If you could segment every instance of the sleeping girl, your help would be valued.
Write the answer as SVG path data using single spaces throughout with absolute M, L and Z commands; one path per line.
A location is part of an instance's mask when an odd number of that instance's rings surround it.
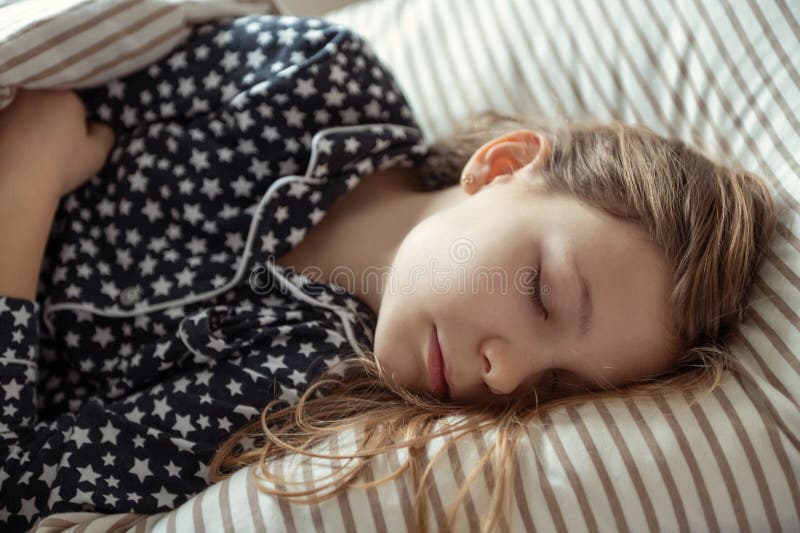
M 734 364 L 724 341 L 745 316 L 747 296 L 774 225 L 774 207 L 767 185 L 752 174 L 720 164 L 678 140 L 664 138 L 643 127 L 619 124 L 545 124 L 526 118 L 482 113 L 453 135 L 432 145 L 426 142 L 396 81 L 360 37 L 340 26 L 312 18 L 253 16 L 198 26 L 187 42 L 150 67 L 94 89 L 22 92 L 0 115 L 0 391 L 4 407 L 0 419 L 0 519 L 10 531 L 23 531 L 43 515 L 76 510 L 155 512 L 169 510 L 238 467 L 275 458 L 351 426 L 370 429 L 362 461 L 393 447 L 421 445 L 434 436 L 431 424 L 451 414 L 463 415 L 463 423 L 448 432 L 496 426 L 512 445 L 485 451 L 507 464 L 526 421 L 557 406 L 609 396 L 652 395 L 687 389 L 710 390 Z M 425 509 L 418 497 L 417 521 Z

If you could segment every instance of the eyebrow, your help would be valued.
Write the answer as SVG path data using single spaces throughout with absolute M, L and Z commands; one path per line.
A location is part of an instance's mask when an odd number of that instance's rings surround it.
M 593 302 L 591 288 L 587 280 L 580 271 L 574 256 L 573 257 L 572 266 L 578 280 L 579 286 L 579 332 L 583 336 L 588 334 L 592 326 L 593 310 Z

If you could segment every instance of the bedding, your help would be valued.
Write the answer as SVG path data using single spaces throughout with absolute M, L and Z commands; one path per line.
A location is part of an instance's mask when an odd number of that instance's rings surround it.
M 795 531 L 800 520 L 800 360 L 800 159 L 800 5 L 780 0 L 735 2 L 684 0 L 669 2 L 518 0 L 382 0 L 362 3 L 329 14 L 326 19 L 351 27 L 366 39 L 395 74 L 428 140 L 444 137 L 462 118 L 482 109 L 535 114 L 546 118 L 593 117 L 643 123 L 661 134 L 678 136 L 768 178 L 775 191 L 780 211 L 779 226 L 751 298 L 751 315 L 738 331 L 731 347 L 748 372 L 727 377 L 719 389 L 706 396 L 676 395 L 651 401 L 602 401 L 557 411 L 532 427 L 521 447 L 509 523 L 512 531 L 641 531 Z M 229 531 L 277 531 L 313 530 L 321 523 L 328 531 L 407 531 L 411 514 L 409 475 L 386 484 L 378 492 L 352 489 L 341 496 L 315 505 L 294 505 L 265 495 L 242 490 L 244 474 L 238 474 L 227 484 L 217 484 L 170 513 L 151 517 L 147 529 L 191 530 L 212 522 Z M 435 530 L 443 530 L 446 507 L 494 435 L 491 431 L 464 442 L 434 466 L 435 476 L 427 491 L 433 506 L 430 518 Z M 481 471 L 458 515 L 457 531 L 475 531 L 479 526 L 491 473 Z M 387 454 L 366 475 L 377 478 L 386 464 L 396 468 L 403 455 Z M 225 520 L 241 516 L 264 516 L 264 523 Z M 299 473 L 304 480 L 324 474 L 323 467 Z M 426 449 L 429 458 L 442 446 L 435 440 Z M 225 510 L 230 502 L 239 505 L 236 515 Z
M 138 70 L 164 56 L 188 37 L 194 25 L 210 20 L 258 13 L 278 14 L 278 6 L 271 0 L 60 0 L 24 0 L 0 3 L 0 110 L 10 104 L 17 88 L 42 89 L 63 87 L 76 88 L 90 87 Z

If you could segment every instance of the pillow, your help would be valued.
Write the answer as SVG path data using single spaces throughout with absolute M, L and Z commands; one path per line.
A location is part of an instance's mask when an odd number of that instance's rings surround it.
M 23 0 L 0 5 L 0 110 L 10 104 L 17 87 L 33 89 L 66 88 L 83 88 L 101 84 L 144 67 L 163 57 L 188 37 L 192 25 L 208 20 L 255 13 L 275 14 L 279 11 L 272 0 L 66 0 L 58 2 L 47 0 Z
M 530 428 L 519 449 L 508 522 L 512 531 L 551 530 L 797 530 L 800 512 L 800 270 L 800 48 L 800 4 L 777 0 L 771 3 L 682 0 L 671 2 L 586 1 L 528 0 L 375 0 L 331 12 L 326 19 L 351 27 L 366 38 L 396 76 L 430 141 L 446 135 L 460 119 L 483 109 L 536 114 L 545 118 L 592 117 L 642 123 L 661 134 L 678 136 L 722 158 L 733 157 L 745 167 L 767 178 L 775 190 L 780 211 L 778 231 L 753 289 L 753 316 L 741 327 L 732 348 L 747 372 L 744 376 L 729 375 L 718 389 L 706 396 L 679 394 L 658 402 L 611 400 L 558 409 Z M 315 505 L 293 504 L 256 491 L 248 468 L 196 496 L 171 513 L 150 517 L 147 530 L 235 529 L 239 531 L 269 531 L 356 530 L 406 531 L 412 529 L 412 478 L 408 473 L 375 489 L 354 489 Z M 434 463 L 433 482 L 427 486 L 433 530 L 444 530 L 446 509 L 495 435 L 493 430 L 465 440 Z M 456 520 L 457 531 L 477 531 L 487 504 L 491 470 L 487 467 L 470 487 Z M 381 457 L 365 471 L 367 480 L 380 478 L 406 458 L 404 450 Z M 329 471 L 322 467 L 302 470 L 300 478 L 318 480 Z M 333 452 L 354 450 L 343 436 L 330 444 Z M 428 459 L 444 445 L 441 437 L 426 445 Z M 273 468 L 287 471 L 292 461 L 276 461 Z
M 752 293 L 753 316 L 742 326 L 731 348 L 748 372 L 740 378 L 730 374 L 718 389 L 706 396 L 677 395 L 664 402 L 603 401 L 558 410 L 544 420 L 550 427 L 530 426 L 529 440 L 521 446 L 511 517 L 512 530 L 594 530 L 797 529 L 800 516 L 800 188 L 800 5 L 796 2 L 740 2 L 685 0 L 666 2 L 523 0 L 376 0 L 329 13 L 327 19 L 353 28 L 371 43 L 379 57 L 392 69 L 429 141 L 441 138 L 470 113 L 490 108 L 505 112 L 534 114 L 545 118 L 590 117 L 644 124 L 660 134 L 681 137 L 725 161 L 731 159 L 768 179 L 777 195 L 779 226 Z M 430 501 L 443 503 L 433 516 L 441 528 L 444 508 L 475 463 L 467 459 L 492 440 L 489 434 L 437 463 Z M 472 531 L 479 522 L 483 482 L 478 480 L 461 516 L 461 526 Z M 371 506 L 359 510 L 370 515 Z

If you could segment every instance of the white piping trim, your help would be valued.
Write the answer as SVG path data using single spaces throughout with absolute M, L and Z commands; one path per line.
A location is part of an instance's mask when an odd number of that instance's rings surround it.
M 183 322 L 187 319 L 191 318 L 194 315 L 187 315 L 179 324 L 179 337 L 188 351 L 193 354 L 197 358 L 198 362 L 207 362 L 214 358 L 203 353 L 198 351 L 189 343 L 186 332 L 183 327 Z
M 355 317 L 355 313 L 341 306 L 320 302 L 309 296 L 292 283 L 286 278 L 277 272 L 272 262 L 268 260 L 267 266 L 276 278 L 282 282 L 289 292 L 299 299 L 304 301 L 330 310 L 338 315 L 344 327 L 348 341 L 356 353 L 361 357 L 368 357 L 357 347 L 356 339 L 348 320 L 351 315 Z
M 0 357 L 0 363 L 15 363 L 22 364 L 33 367 L 38 368 L 37 362 L 18 358 L 8 357 Z
M 311 176 L 319 156 L 318 145 L 321 139 L 331 133 L 355 131 L 362 131 L 367 128 L 384 127 L 400 128 L 418 133 L 420 129 L 394 123 L 371 123 L 346 126 L 337 126 L 320 130 L 313 136 L 310 159 L 304 175 L 290 175 L 282 177 L 273 182 L 261 200 L 251 221 L 245 246 L 238 268 L 231 281 L 219 288 L 196 295 L 163 302 L 139 309 L 135 309 L 131 311 L 109 311 L 100 309 L 92 305 L 68 302 L 49 304 L 45 299 L 43 317 L 50 334 L 54 335 L 55 329 L 50 318 L 51 313 L 60 310 L 68 309 L 88 311 L 98 315 L 112 317 L 131 317 L 174 306 L 184 305 L 208 299 L 229 289 L 238 283 L 243 276 L 251 251 L 252 242 L 255 238 L 256 227 L 260 221 L 263 207 L 280 187 L 300 180 L 315 183 L 322 183 L 324 179 Z M 309 303 L 314 303 L 320 306 L 328 308 L 338 313 L 339 306 L 328 306 L 303 294 L 303 298 Z M 344 320 L 345 329 L 348 335 L 348 339 L 353 345 L 354 338 L 349 324 Z M 294 287 L 293 284 L 278 274 L 274 269 L 270 268 L 276 276 L 284 282 Z M 363 354 L 354 346 L 357 353 Z M 345 310 L 347 314 L 351 314 L 350 310 Z

